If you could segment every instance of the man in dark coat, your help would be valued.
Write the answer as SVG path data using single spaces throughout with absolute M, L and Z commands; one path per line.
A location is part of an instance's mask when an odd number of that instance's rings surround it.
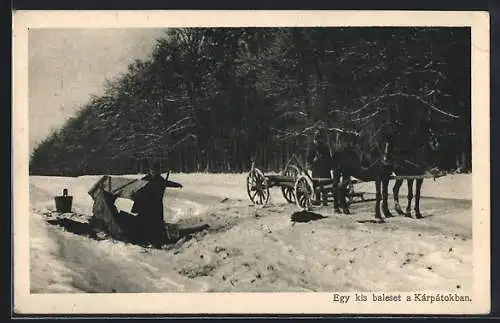
M 308 162 L 311 166 L 312 176 L 314 178 L 331 178 L 332 161 L 329 147 L 326 145 L 324 135 L 321 131 L 317 131 L 315 135 L 307 157 Z M 324 193 L 321 185 L 316 192 L 316 199 L 315 203 L 319 205 L 321 195 L 323 201 L 323 205 L 326 205 L 326 198 L 323 193 Z
M 162 177 L 161 172 L 160 165 L 155 163 L 149 174 L 142 178 L 141 179 L 149 182 L 149 184 L 139 191 L 138 191 L 134 197 L 134 204 L 131 212 L 138 213 L 139 227 L 142 236 L 148 241 L 150 241 L 155 248 L 159 248 L 167 242 L 167 234 L 164 219 L 164 213 L 163 198 L 166 187 L 182 187 L 182 185 L 177 183 L 166 180 Z

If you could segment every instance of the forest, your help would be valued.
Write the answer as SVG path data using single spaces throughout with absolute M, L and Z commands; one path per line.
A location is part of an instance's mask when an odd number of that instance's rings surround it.
M 327 129 L 329 145 L 333 151 L 344 143 L 345 134 L 350 132 L 374 135 L 382 125 L 396 119 L 406 123 L 415 123 L 429 115 L 441 146 L 435 165 L 448 170 L 471 170 L 471 53 L 470 28 L 391 27 L 291 28 L 188 28 L 166 29 L 163 37 L 158 39 L 149 58 L 135 61 L 118 77 L 105 83 L 104 95 L 92 96 L 66 124 L 46 138 L 31 153 L 29 166 L 31 175 L 74 176 L 89 174 L 128 174 L 144 171 L 147 163 L 156 160 L 160 161 L 164 171 L 185 172 L 243 172 L 250 168 L 253 158 L 260 169 L 280 171 L 293 153 L 304 157 L 314 128 L 321 127 Z

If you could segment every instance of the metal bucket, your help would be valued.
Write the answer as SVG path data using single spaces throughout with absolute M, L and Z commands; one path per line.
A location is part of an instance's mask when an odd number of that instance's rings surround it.
M 55 202 L 56 210 L 57 212 L 66 213 L 70 213 L 72 208 L 72 206 L 73 196 L 68 196 L 68 191 L 69 190 L 65 189 L 63 191 L 63 195 L 61 196 L 57 196 L 54 198 Z

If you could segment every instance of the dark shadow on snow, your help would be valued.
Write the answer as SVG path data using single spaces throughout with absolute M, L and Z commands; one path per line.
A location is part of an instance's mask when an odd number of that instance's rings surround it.
M 291 216 L 291 222 L 307 223 L 307 222 L 319 220 L 327 217 L 320 214 L 308 211 L 303 210 L 303 211 L 294 212 Z
M 211 227 L 207 224 L 202 224 L 204 225 L 193 226 L 191 227 L 179 228 L 180 235 L 181 237 L 185 237 L 202 231 L 207 230 Z
M 75 234 L 92 238 L 97 238 L 95 231 L 89 223 L 76 221 L 68 218 L 58 218 L 56 219 L 46 220 L 49 224 L 58 226 L 64 228 L 68 232 Z
M 62 217 L 60 218 L 46 220 L 49 224 L 61 227 L 66 231 L 77 235 L 87 237 L 96 240 L 103 240 L 98 235 L 99 232 L 103 232 L 102 226 L 91 217 L 90 222 L 82 222 L 67 218 Z M 123 242 L 144 246 L 149 244 L 147 237 L 147 232 L 141 232 L 137 222 L 137 217 L 126 212 L 121 211 L 115 218 L 125 233 L 126 239 L 119 239 Z M 179 227 L 174 224 L 169 224 L 165 223 L 168 231 L 168 226 L 176 226 L 177 228 L 175 236 L 172 240 L 167 242 L 167 244 L 174 244 L 180 240 L 187 241 L 195 234 L 209 229 L 210 225 L 206 224 Z

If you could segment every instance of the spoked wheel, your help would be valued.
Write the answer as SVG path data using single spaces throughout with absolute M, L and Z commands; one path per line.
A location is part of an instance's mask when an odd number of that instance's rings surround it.
M 267 186 L 266 179 L 263 173 L 259 169 L 255 168 L 251 170 L 247 176 L 247 192 L 250 199 L 257 207 L 264 207 L 268 202 L 270 196 L 269 187 Z
M 300 175 L 295 184 L 295 189 L 296 205 L 302 210 L 311 210 L 312 202 L 314 198 L 314 189 L 313 184 L 309 178 L 303 175 Z
M 288 186 L 282 186 L 281 189 L 283 196 L 288 203 L 295 203 L 296 199 L 295 200 L 294 187 Z M 298 168 L 296 166 L 292 165 L 288 165 L 285 170 L 283 174 L 285 176 L 296 177 L 294 178 L 298 177 L 299 173 L 300 173 Z

